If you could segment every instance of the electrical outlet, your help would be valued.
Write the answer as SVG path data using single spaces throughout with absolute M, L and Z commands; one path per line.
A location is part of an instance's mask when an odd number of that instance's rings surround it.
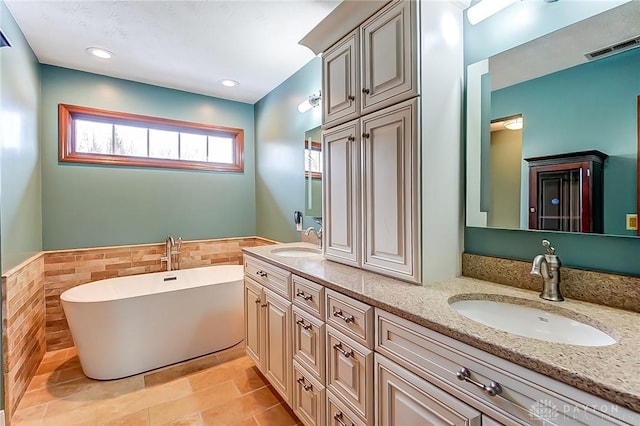
M 626 217 L 626 229 L 629 230 L 637 230 L 638 228 L 638 223 L 637 214 L 627 214 Z

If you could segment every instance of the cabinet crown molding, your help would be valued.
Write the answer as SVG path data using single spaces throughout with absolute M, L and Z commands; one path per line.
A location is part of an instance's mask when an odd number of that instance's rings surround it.
M 366 0 L 364 1 L 343 1 L 313 29 L 299 41 L 299 44 L 309 48 L 313 53 L 317 55 L 323 52 L 338 41 L 346 34 L 358 26 L 391 1 L 387 0 Z

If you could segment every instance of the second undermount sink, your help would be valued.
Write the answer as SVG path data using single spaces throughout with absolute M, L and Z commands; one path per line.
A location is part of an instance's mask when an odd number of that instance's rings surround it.
M 278 248 L 271 250 L 272 254 L 284 257 L 308 257 L 321 255 L 322 251 L 318 249 L 309 247 L 299 247 L 294 246 L 290 247 L 284 247 Z
M 465 317 L 488 326 L 517 335 L 552 342 L 583 346 L 607 346 L 617 343 L 614 338 L 599 329 L 567 316 L 531 306 L 500 300 L 474 299 L 476 300 L 455 300 L 449 302 L 450 306 Z M 523 303 L 529 302 L 522 298 Z

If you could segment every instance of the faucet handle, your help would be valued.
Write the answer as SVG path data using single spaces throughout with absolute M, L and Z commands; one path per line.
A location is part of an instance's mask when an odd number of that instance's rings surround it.
M 543 247 L 545 247 L 547 252 L 547 255 L 554 255 L 555 253 L 555 248 L 551 246 L 551 244 L 548 240 L 544 239 L 542 242 Z

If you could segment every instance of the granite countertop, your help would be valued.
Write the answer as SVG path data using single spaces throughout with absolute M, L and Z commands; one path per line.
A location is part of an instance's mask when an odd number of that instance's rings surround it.
M 319 282 L 327 287 L 490 353 L 640 413 L 640 314 L 590 303 L 567 299 L 563 302 L 548 302 L 539 298 L 539 293 L 470 278 L 460 277 L 425 286 L 412 284 L 324 259 L 321 255 L 300 258 L 279 256 L 271 253 L 274 248 L 296 246 L 315 247 L 305 243 L 290 243 L 277 245 L 243 248 L 245 252 L 303 277 Z M 616 344 L 600 347 L 590 347 L 548 342 L 507 333 L 484 325 L 467 318 L 450 307 L 449 300 L 469 298 L 470 293 L 477 299 L 489 294 L 494 299 L 518 298 L 530 301 L 530 305 L 569 316 L 606 332 L 617 340 Z

